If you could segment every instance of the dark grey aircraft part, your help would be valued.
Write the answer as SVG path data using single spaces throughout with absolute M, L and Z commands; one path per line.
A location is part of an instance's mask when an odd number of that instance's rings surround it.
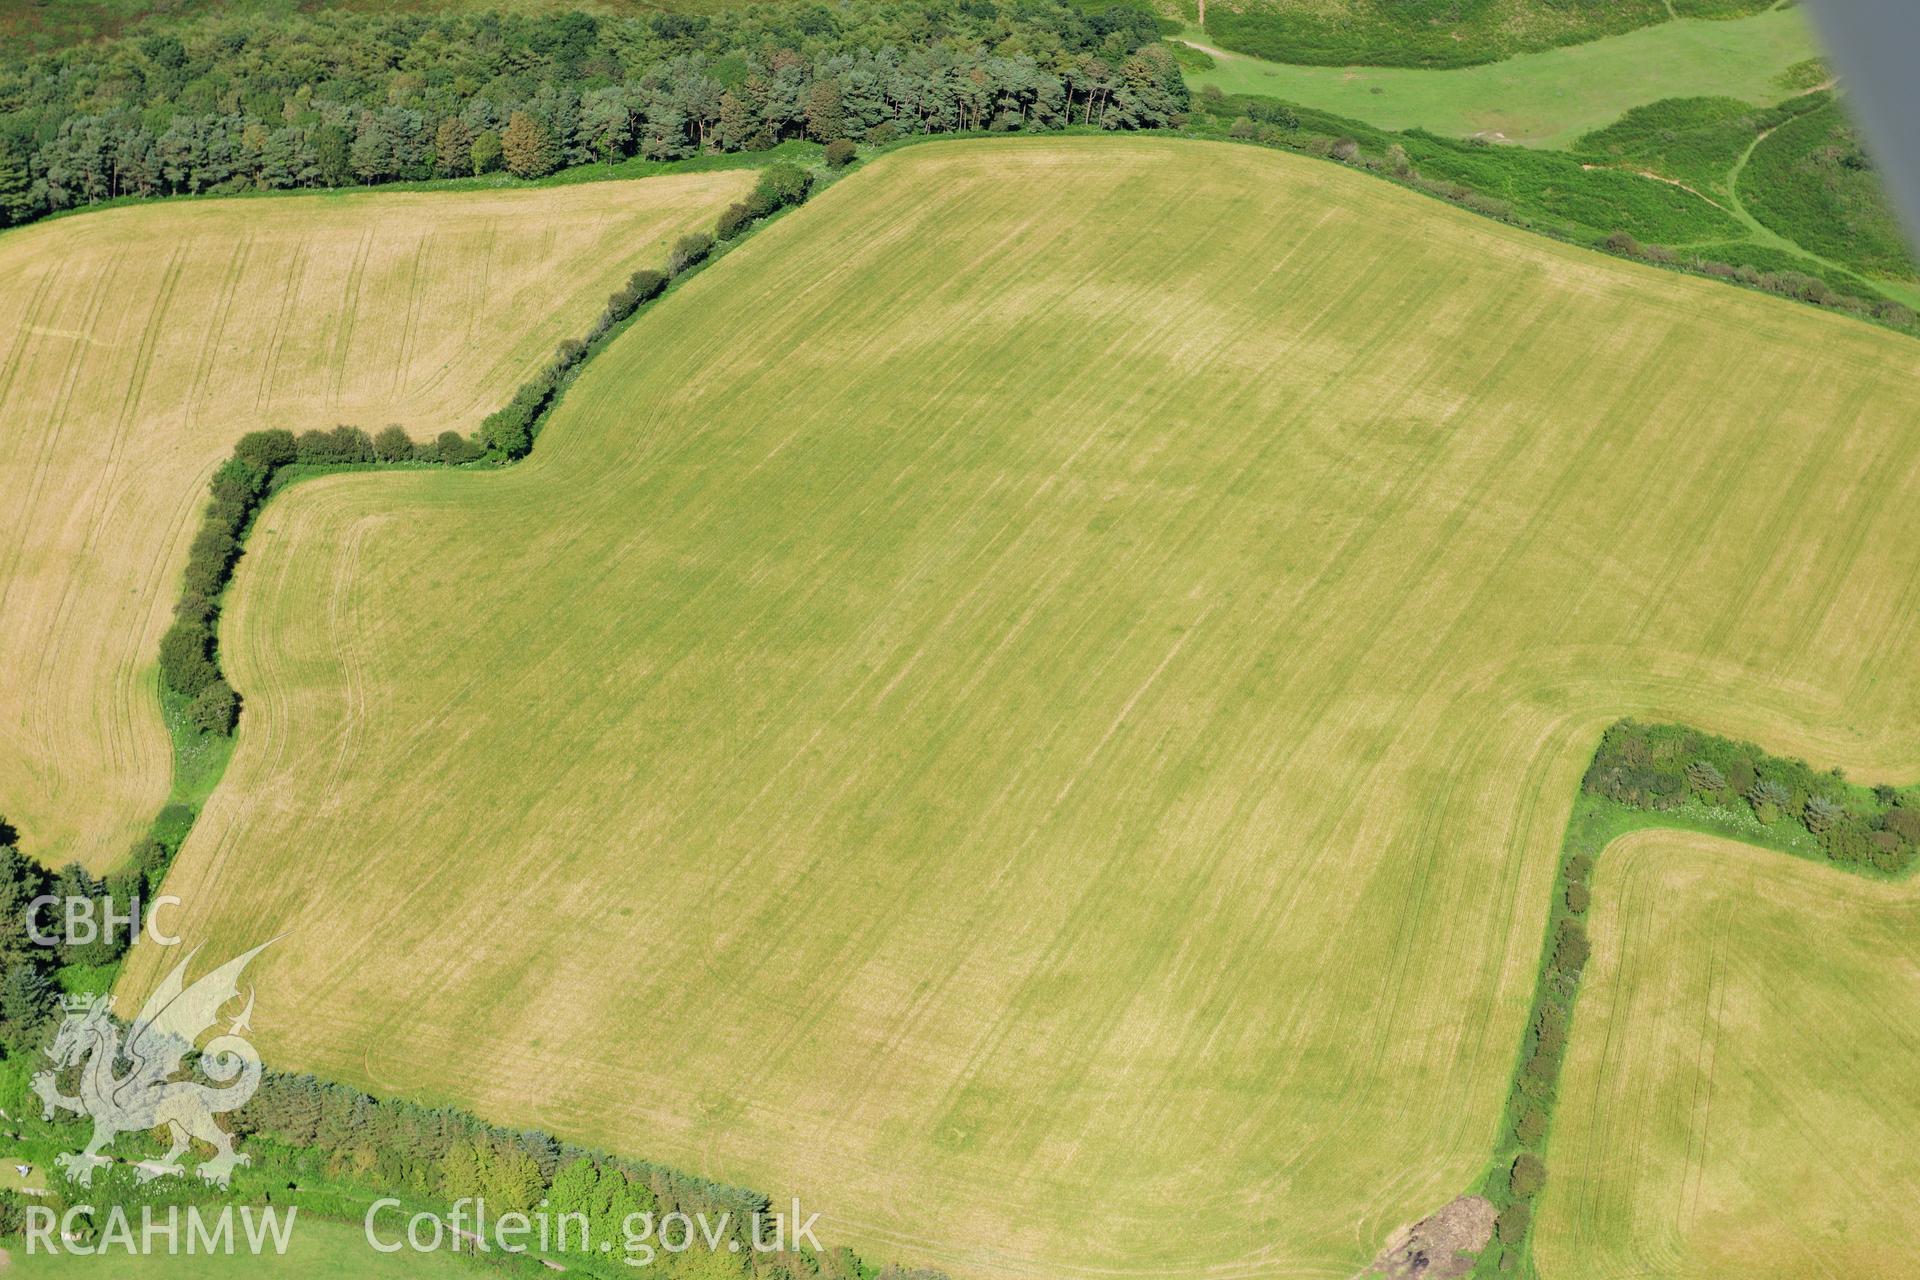
M 1849 108 L 1868 134 L 1869 148 L 1902 214 L 1911 240 L 1920 245 L 1920 0 L 1817 0 L 1811 7 L 1819 30 L 1843 79 Z

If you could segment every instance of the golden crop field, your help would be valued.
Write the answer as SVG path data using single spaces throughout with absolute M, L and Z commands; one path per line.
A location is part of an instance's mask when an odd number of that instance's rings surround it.
M 1478 1178 L 1500 1122 L 1573 789 L 1603 726 L 1624 714 L 1687 722 L 1874 776 L 1920 759 L 1920 438 L 1913 429 L 1920 344 L 1846 319 L 1542 240 L 1335 166 L 1245 146 L 1122 138 L 948 143 L 889 154 L 768 227 L 643 315 L 570 389 L 528 461 L 502 473 L 340 475 L 301 484 L 267 507 L 238 572 L 221 644 L 248 710 L 235 760 L 168 878 L 186 936 L 233 949 L 288 931 L 262 959 L 256 1028 L 271 1061 L 669 1162 L 824 1210 L 826 1235 L 973 1276 L 1341 1276 Z M 142 944 L 124 982 L 139 990 L 163 958 Z
M 114 865 L 167 797 L 170 760 L 151 674 L 210 473 L 242 432 L 259 427 L 405 426 L 417 437 L 471 429 L 564 339 L 585 328 L 611 288 L 638 266 L 658 264 L 671 237 L 706 221 L 752 182 L 750 173 L 715 173 L 522 192 L 337 195 L 141 206 L 56 221 L 0 235 L 0 506 L 9 517 L 0 536 L 0 809 L 21 829 L 27 850 L 53 864 L 77 859 L 98 870 Z
M 1911 1242 L 1920 1217 L 1910 1192 L 1920 1179 L 1920 1097 L 1910 1085 L 1920 1057 L 1920 933 L 1915 885 L 1863 882 L 1827 868 L 1711 837 L 1662 830 L 1626 837 L 1608 851 L 1596 884 L 1595 959 L 1576 1026 L 1550 1158 L 1553 1171 L 1533 1247 L 1543 1275 L 1553 1277 L 1792 1275 L 1895 1276 L 1910 1270 Z

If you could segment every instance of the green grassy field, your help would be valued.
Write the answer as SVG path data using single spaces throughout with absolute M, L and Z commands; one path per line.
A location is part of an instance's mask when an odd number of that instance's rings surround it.
M 823 1234 L 976 1277 L 1349 1275 L 1390 1233 L 1471 1184 L 1492 1142 L 1529 997 L 1567 804 L 1602 726 L 1625 713 L 1690 722 L 1868 773 L 1909 769 L 1920 745 L 1920 546 L 1904 533 L 1920 486 L 1920 444 L 1909 430 L 1920 344 L 1837 317 L 1541 240 L 1335 166 L 1255 149 L 1148 138 L 952 143 L 895 152 L 766 229 L 642 317 L 570 390 L 529 461 L 504 473 L 342 475 L 299 485 L 266 510 L 241 566 L 221 642 L 249 715 L 233 765 L 169 877 L 187 934 L 222 949 L 290 930 L 259 964 L 258 1033 L 274 1061 L 663 1159 L 824 1211 Z M 158 957 L 136 948 L 127 983 L 149 981 Z
M 1633 107 L 1680 95 L 1732 97 L 1755 105 L 1777 101 L 1792 91 L 1782 77 L 1791 68 L 1818 53 L 1807 19 L 1792 6 L 1730 21 L 1672 21 L 1580 45 L 1526 54 L 1488 65 L 1457 69 L 1312 66 L 1273 62 L 1220 49 L 1206 34 L 1192 29 L 1178 38 L 1213 50 L 1214 67 L 1186 72 L 1195 88 L 1213 84 L 1225 92 L 1272 96 L 1345 115 L 1385 128 L 1421 127 L 1450 136 L 1483 136 L 1535 146 L 1563 147 L 1585 132 L 1608 125 Z
M 752 185 L 748 172 L 715 172 L 545 190 L 418 194 L 360 193 L 151 204 L 53 221 L 0 234 L 0 441 L 0 506 L 10 517 L 0 536 L 0 809 L 22 832 L 25 851 L 54 864 L 78 859 L 99 870 L 117 863 L 167 798 L 172 760 L 155 693 L 154 664 L 211 471 L 246 429 L 399 422 L 420 439 L 450 428 L 468 431 L 599 310 L 607 293 L 635 267 L 664 261 L 667 242 Z
M 1575 44 L 1667 21 L 1674 11 L 1661 0 L 1219 0 L 1204 13 L 1207 30 L 1229 48 L 1292 63 L 1395 65 L 1447 67 L 1489 62 L 1521 52 Z M 1769 0 L 1732 0 L 1733 5 L 1760 7 Z
M 1890 1276 L 1907 1272 L 1917 1215 L 1907 1191 L 1920 1176 L 1920 1160 L 1907 1137 L 1920 1127 L 1920 1104 L 1910 1083 L 1920 1059 L 1920 949 L 1914 885 L 1881 885 L 1714 837 L 1659 830 L 1625 837 L 1605 854 L 1595 885 L 1594 956 L 1573 1037 L 1533 1253 L 1546 1277 L 1789 1275 Z

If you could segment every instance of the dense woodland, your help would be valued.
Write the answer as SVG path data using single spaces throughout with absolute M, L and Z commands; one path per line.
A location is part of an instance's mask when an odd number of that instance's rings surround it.
M 1092 14 L 1055 0 L 857 0 L 831 9 L 811 4 L 751 5 L 711 17 L 679 14 L 616 18 L 580 13 L 391 14 L 325 11 L 289 20 L 207 17 L 154 36 L 121 38 L 0 64 L 0 222 L 16 223 L 114 197 L 366 185 L 503 171 L 534 178 L 566 166 L 638 156 L 665 161 L 704 151 L 764 150 L 786 139 L 885 141 L 902 134 L 1049 129 L 1074 124 L 1124 130 L 1165 125 L 1187 104 L 1187 90 L 1148 10 L 1123 5 Z

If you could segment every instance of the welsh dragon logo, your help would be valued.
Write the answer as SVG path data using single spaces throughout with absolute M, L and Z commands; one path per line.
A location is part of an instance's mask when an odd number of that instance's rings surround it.
M 111 1013 L 112 997 L 95 997 L 67 1004 L 67 1015 L 47 1053 L 54 1067 L 35 1074 L 31 1088 L 41 1098 L 47 1120 L 58 1108 L 92 1118 L 93 1137 L 82 1151 L 58 1155 L 56 1163 L 71 1181 L 90 1186 L 95 1169 L 113 1163 L 104 1153 L 121 1133 L 166 1128 L 173 1144 L 162 1159 L 135 1166 L 138 1182 L 185 1173 L 180 1161 L 196 1138 L 217 1152 L 196 1167 L 199 1178 L 226 1187 L 234 1168 L 251 1162 L 214 1118 L 246 1104 L 260 1084 L 262 1068 L 258 1053 L 244 1037 L 253 1008 L 253 993 L 225 1031 L 208 1040 L 195 1065 L 214 1085 L 176 1076 L 190 1073 L 185 1058 L 203 1033 L 218 1026 L 221 1010 L 239 995 L 238 980 L 245 967 L 268 943 L 249 951 L 185 986 L 184 975 L 197 950 L 178 963 L 152 994 L 122 1039 Z M 78 1065 L 78 1096 L 61 1093 L 57 1074 Z

